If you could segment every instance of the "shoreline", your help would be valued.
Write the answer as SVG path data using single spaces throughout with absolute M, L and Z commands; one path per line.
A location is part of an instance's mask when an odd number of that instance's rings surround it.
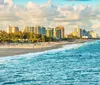
M 18 55 L 30 53 L 42 52 L 54 49 L 56 49 L 60 48 L 64 45 L 70 45 L 68 44 L 72 45 L 70 44 L 76 44 L 88 42 L 89 41 L 78 41 L 74 42 L 58 42 L 60 43 L 56 42 L 52 45 L 48 46 L 46 46 L 42 48 L 38 47 L 40 48 L 15 48 L 17 47 L 13 48 L 8 48 L 10 47 L 6 48 L 7 47 L 3 48 L 0 48 L 0 57 L 5 57 Z M 56 43 L 56 44 L 55 45 L 55 43 Z M 26 43 L 26 45 L 27 45 L 27 44 Z

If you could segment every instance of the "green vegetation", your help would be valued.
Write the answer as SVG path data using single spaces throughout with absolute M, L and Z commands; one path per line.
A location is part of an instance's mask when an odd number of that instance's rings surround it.
M 50 37 L 46 37 L 45 35 L 37 34 L 26 32 L 21 32 L 11 33 L 7 33 L 4 31 L 0 31 L 0 42 L 3 43 L 7 42 L 10 43 L 19 43 L 17 42 L 22 43 L 30 43 L 39 42 L 43 42 L 54 41 L 54 39 Z

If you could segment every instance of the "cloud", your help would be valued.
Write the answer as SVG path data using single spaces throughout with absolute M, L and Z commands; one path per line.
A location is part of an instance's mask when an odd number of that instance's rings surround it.
M 72 6 L 70 5 L 66 5 L 60 6 L 56 4 L 52 3 L 52 1 L 50 0 L 46 3 L 44 4 L 38 4 L 31 1 L 28 2 L 25 6 L 21 5 L 14 4 L 13 0 L 0 0 L 0 23 L 1 23 L 0 27 L 5 28 L 7 28 L 5 27 L 11 24 L 16 26 L 20 26 L 18 27 L 22 28 L 26 25 L 32 25 L 30 26 L 38 25 L 49 26 L 53 27 L 59 25 L 63 25 L 65 28 L 67 33 L 68 32 L 69 32 L 77 26 L 82 27 L 80 28 L 93 29 L 95 28 L 96 30 L 96 32 L 99 27 L 99 25 L 94 25 L 94 23 L 92 21 L 98 20 L 99 23 L 100 15 L 100 10 L 99 12 L 100 7 L 98 6 L 99 7 L 94 7 L 91 5 L 82 5 L 82 4 L 77 6 L 77 5 Z M 67 1 L 69 0 L 67 0 L 65 0 Z M 82 1 L 84 0 L 80 0 Z M 71 1 L 73 0 L 70 0 Z
M 42 18 L 54 16 L 58 14 L 57 10 L 56 12 L 57 8 L 57 7 L 53 5 L 48 4 L 48 3 L 43 5 L 39 5 L 34 3 L 30 1 L 29 3 L 28 1 L 28 4 L 26 6 L 28 10 L 28 12 L 29 12 L 31 17 L 40 18 Z
M 14 5 L 13 0 L 4 0 L 4 3 L 6 3 L 11 6 L 12 5 Z

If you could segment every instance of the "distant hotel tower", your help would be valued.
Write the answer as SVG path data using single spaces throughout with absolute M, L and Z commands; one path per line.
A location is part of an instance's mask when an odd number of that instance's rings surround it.
M 19 32 L 19 28 L 17 27 L 12 26 L 8 26 L 7 29 L 7 33 L 12 33 Z
M 73 34 L 73 36 L 81 37 L 82 35 L 81 36 L 82 32 L 81 34 L 82 30 L 78 28 L 75 28 Z
M 89 31 L 89 33 L 92 39 L 93 38 L 97 38 L 97 34 L 93 31 L 91 31 L 93 30 Z
M 64 38 L 64 27 L 62 26 L 57 26 L 54 30 L 54 36 L 57 40 L 58 39 Z
M 41 26 L 37 26 L 37 24 L 35 27 L 31 27 L 27 26 L 24 27 L 24 31 L 22 32 L 28 32 L 37 34 L 41 34 L 46 35 L 46 28 Z
M 48 37 L 52 37 L 53 39 L 53 30 L 55 29 L 51 28 L 47 28 L 46 31 L 46 36 Z
M 97 34 L 93 31 L 88 31 L 84 29 L 77 28 L 76 27 L 72 33 L 70 33 L 70 35 L 80 38 L 97 38 Z
M 35 33 L 34 32 L 34 27 L 25 26 L 24 31 L 25 32 Z
M 46 28 L 41 26 L 35 26 L 34 29 L 34 33 L 37 34 L 41 34 L 46 35 Z

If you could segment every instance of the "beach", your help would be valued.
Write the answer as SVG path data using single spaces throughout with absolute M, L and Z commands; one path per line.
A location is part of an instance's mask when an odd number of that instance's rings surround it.
M 34 48 L 36 49 L 32 48 L 0 48 L 0 57 L 12 56 L 17 55 L 31 53 L 40 52 L 48 50 L 55 49 L 59 48 L 61 45 L 52 47 L 38 48 Z
M 80 41 L 70 42 L 66 41 L 62 41 L 60 42 L 44 42 L 32 44 L 13 44 L 7 45 L 9 44 L 1 45 L 0 46 L 0 57 L 4 57 L 17 55 L 30 53 L 41 52 L 54 49 L 60 48 L 64 45 L 71 44 L 76 44 L 85 42 L 87 41 Z

